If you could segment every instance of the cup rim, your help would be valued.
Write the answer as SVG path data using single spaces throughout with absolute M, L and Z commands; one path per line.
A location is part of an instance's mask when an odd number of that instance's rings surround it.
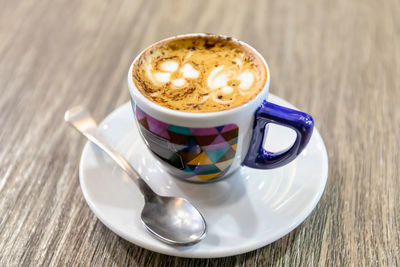
M 259 102 L 259 98 L 264 96 L 266 90 L 268 91 L 270 84 L 270 70 L 268 64 L 264 58 L 255 48 L 248 44 L 235 38 L 219 34 L 205 33 L 189 33 L 187 34 L 181 34 L 169 37 L 156 42 L 148 46 L 144 49 L 135 57 L 130 66 L 128 74 L 128 84 L 131 97 L 135 102 L 140 102 L 146 104 L 159 113 L 176 117 L 188 118 L 197 119 L 204 119 L 217 116 L 226 116 L 244 110 L 255 102 Z M 237 42 L 242 45 L 245 46 L 255 53 L 261 60 L 266 68 L 267 78 L 263 88 L 256 96 L 248 102 L 244 104 L 237 107 L 231 109 L 212 112 L 188 112 L 175 110 L 165 107 L 153 102 L 144 96 L 139 90 L 136 86 L 133 80 L 132 73 L 134 64 L 139 58 L 143 53 L 152 47 L 162 42 L 167 41 L 173 39 L 184 37 L 195 37 L 198 36 L 209 36 L 214 37 L 229 38 L 235 42 Z M 137 98 L 140 101 L 136 101 Z

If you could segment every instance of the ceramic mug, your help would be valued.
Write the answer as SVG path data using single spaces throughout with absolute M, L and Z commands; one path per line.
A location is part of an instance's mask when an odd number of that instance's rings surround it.
M 269 68 L 265 60 L 256 50 L 246 43 L 232 39 L 251 49 L 264 62 L 267 72 L 267 78 L 264 87 L 254 99 L 236 108 L 216 112 L 198 113 L 185 112 L 174 110 L 158 105 L 142 95 L 136 86 L 132 77 L 133 65 L 141 54 L 136 57 L 129 70 L 128 77 L 128 82 L 134 116 L 140 133 L 145 143 L 170 174 L 186 181 L 201 183 L 217 181 L 228 176 L 243 165 L 253 168 L 268 169 L 280 167 L 290 162 L 300 154 L 307 144 L 312 134 L 314 122 L 311 116 L 302 112 L 273 104 L 266 101 L 270 83 L 270 73 Z M 263 143 L 266 125 L 270 123 L 285 126 L 294 130 L 297 136 L 293 145 L 286 150 L 278 153 L 269 152 L 263 148 Z M 205 34 L 187 34 L 191 36 L 201 36 Z M 168 39 L 183 37 L 179 35 Z

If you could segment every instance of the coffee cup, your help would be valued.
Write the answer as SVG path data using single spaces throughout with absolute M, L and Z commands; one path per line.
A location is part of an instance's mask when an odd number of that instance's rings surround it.
M 128 75 L 128 82 L 135 122 L 144 142 L 156 158 L 171 175 L 185 181 L 199 183 L 215 182 L 227 177 L 242 166 L 261 169 L 270 169 L 280 167 L 287 164 L 296 158 L 306 146 L 312 134 L 314 122 L 311 116 L 300 111 L 287 108 L 266 101 L 270 84 L 270 73 L 268 65 L 264 58 L 256 50 L 246 43 L 220 35 L 198 34 L 188 34 L 168 38 L 150 46 L 153 47 L 159 43 L 186 37 L 195 38 L 223 38 L 241 45 L 253 53 L 262 63 L 266 70 L 263 84 L 258 92 L 248 101 L 236 107 L 209 112 L 189 112 L 171 109 L 153 101 L 144 95 L 134 80 L 135 63 L 148 48 L 139 54 L 132 63 Z M 269 152 L 263 146 L 266 126 L 271 123 L 287 127 L 295 131 L 296 138 L 292 146 L 281 152 Z

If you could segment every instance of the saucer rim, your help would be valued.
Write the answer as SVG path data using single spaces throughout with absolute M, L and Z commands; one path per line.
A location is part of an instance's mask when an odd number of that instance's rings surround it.
M 329 169 L 327 152 L 325 144 L 316 126 L 314 129 L 313 137 L 318 139 L 317 142 L 322 144 L 321 150 L 322 160 L 325 167 L 322 167 L 321 176 L 323 180 L 320 184 L 320 188 L 318 188 L 318 192 L 312 201 L 308 201 L 308 208 L 304 208 L 301 216 L 293 224 L 279 232 L 272 234 L 265 239 L 257 241 L 244 247 L 231 248 L 228 252 L 219 252 L 211 255 L 207 253 L 195 251 L 187 251 L 179 247 L 168 246 L 164 244 L 155 245 L 139 239 L 132 239 L 131 236 L 125 235 L 123 232 L 109 224 L 105 218 L 103 218 L 101 210 L 99 210 L 91 200 L 84 179 L 83 168 L 85 157 L 86 159 L 89 148 L 94 145 L 87 141 L 82 151 L 79 166 L 79 180 L 82 192 L 86 202 L 93 213 L 104 225 L 116 234 L 126 240 L 136 245 L 149 250 L 171 256 L 175 256 L 187 258 L 217 258 L 233 256 L 249 252 L 260 248 L 270 244 L 285 236 L 305 221 L 305 220 L 315 208 L 321 198 L 325 188 L 328 176 Z M 100 128 L 109 121 L 114 119 L 123 107 L 130 104 L 129 100 L 115 109 L 104 118 L 99 125 Z M 285 100 L 273 94 L 269 94 L 268 100 L 272 102 L 275 100 L 279 101 L 292 108 L 297 108 Z M 240 168 L 252 169 L 244 166 Z M 191 247 L 197 247 L 200 243 L 193 246 Z

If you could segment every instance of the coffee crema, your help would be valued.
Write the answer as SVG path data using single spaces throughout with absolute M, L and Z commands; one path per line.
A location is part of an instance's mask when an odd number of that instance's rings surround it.
M 264 88 L 267 77 L 266 68 L 263 62 L 257 54 L 249 48 L 230 38 L 211 35 L 199 35 L 197 36 L 183 36 L 159 42 L 146 50 L 134 63 L 132 74 L 135 85 L 143 95 L 155 103 L 174 110 L 189 112 L 212 112 L 226 110 L 240 106 L 252 100 Z

